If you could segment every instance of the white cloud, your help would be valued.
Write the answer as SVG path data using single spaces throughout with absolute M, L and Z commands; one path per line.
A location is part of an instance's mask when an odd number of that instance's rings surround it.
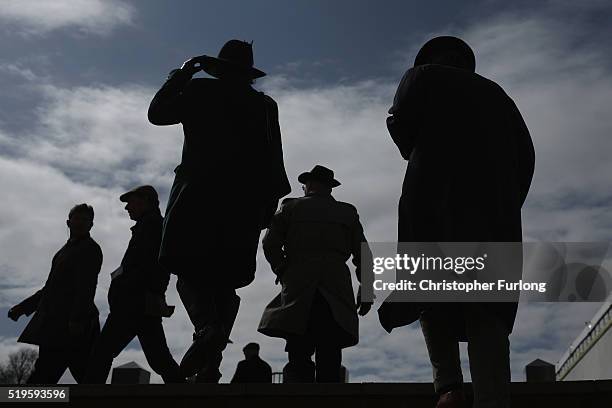
M 132 24 L 136 12 L 133 7 L 121 0 L 5 0 L 0 3 L 0 20 L 12 25 L 19 32 L 26 34 L 42 34 L 62 28 L 74 28 L 83 33 L 90 34 L 105 35 L 118 26 Z
M 31 134 L 18 136 L 0 132 L 0 151 L 18 151 L 18 156 L 0 155 L 0 174 L 11 175 L 0 180 L 4 198 L 0 213 L 0 246 L 3 252 L 3 274 L 16 288 L 3 290 L 0 302 L 7 306 L 44 282 L 52 255 L 65 239 L 64 217 L 71 204 L 84 201 L 94 204 L 97 216 L 93 234 L 103 247 L 105 258 L 96 300 L 105 315 L 109 272 L 116 267 L 127 244 L 130 224 L 117 198 L 124 187 L 148 182 L 165 191 L 170 187 L 173 166 L 178 162 L 181 143 L 180 127 L 157 128 L 146 123 L 146 109 L 155 89 L 132 86 L 120 87 L 98 86 L 67 88 L 45 85 L 39 89 L 45 100 L 36 113 L 37 125 Z M 478 71 L 503 85 L 522 111 L 536 144 L 536 174 L 524 213 L 525 237 L 550 240 L 609 240 L 612 221 L 609 209 L 608 178 L 612 171 L 612 162 L 606 159 L 612 143 L 609 139 L 612 121 L 606 110 L 612 103 L 612 81 L 600 51 L 572 45 L 572 33 L 581 27 L 560 27 L 561 23 L 539 16 L 504 15 L 457 32 L 476 49 Z M 397 206 L 405 165 L 385 129 L 385 117 L 397 83 L 380 80 L 344 85 L 298 89 L 291 86 L 291 77 L 262 81 L 262 85 L 279 103 L 287 169 L 296 195 L 300 190 L 295 177 L 319 162 L 334 169 L 342 184 L 335 196 L 357 205 L 370 241 L 392 241 L 396 239 Z M 387 335 L 381 330 L 374 311 L 362 321 L 360 345 L 343 353 L 353 381 L 431 381 L 431 370 L 418 324 Z M 594 305 L 521 305 L 513 338 L 513 379 L 522 380 L 524 364 L 540 356 L 554 363 L 596 308 Z M 230 379 L 245 342 L 260 341 L 263 355 L 277 371 L 285 364 L 284 342 L 257 334 L 256 329 L 262 309 L 278 290 L 260 253 L 256 282 L 241 291 L 242 305 L 222 367 L 224 382 Z M 168 293 L 170 303 L 178 305 L 175 317 L 164 321 L 169 344 L 178 360 L 190 343 L 192 329 L 172 284 Z M 129 348 L 116 359 L 116 365 L 133 360 L 148 368 L 141 351 Z
M 31 159 L 61 169 L 84 182 L 91 184 L 112 186 L 149 183 L 156 186 L 165 184 L 180 157 L 182 138 L 180 127 L 160 128 L 149 124 L 147 120 L 148 103 L 154 94 L 153 90 L 140 87 L 80 87 L 69 89 L 62 89 L 49 85 L 44 85 L 41 90 L 48 103 L 39 109 L 39 129 L 32 135 L 24 149 Z

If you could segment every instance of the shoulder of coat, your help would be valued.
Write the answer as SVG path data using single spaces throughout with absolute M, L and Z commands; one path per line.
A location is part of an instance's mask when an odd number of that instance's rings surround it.
M 349 203 L 340 201 L 337 201 L 337 203 L 346 209 L 357 214 L 357 208 L 353 205 Z
M 218 86 L 220 81 L 212 78 L 191 78 L 187 83 L 184 88 L 183 92 L 187 94 L 195 94 L 203 92 L 209 93 L 212 92 L 217 92 Z
M 299 199 L 295 197 L 292 198 L 284 198 L 281 203 L 283 205 L 293 202 Z
M 211 88 L 218 88 L 222 85 L 220 80 L 212 78 L 193 78 L 189 81 L 188 86 L 193 87 L 202 88 L 200 87 Z
M 94 239 L 90 237 L 88 241 L 89 241 L 88 250 L 93 251 L 96 256 L 102 257 L 102 250 L 100 246 Z
M 208 84 L 212 85 L 221 84 L 221 81 L 217 79 L 211 78 L 192 78 L 191 81 L 192 83 L 199 84 Z
M 262 92 L 260 92 L 260 94 L 263 98 L 263 99 L 266 104 L 275 108 L 277 108 L 277 104 L 275 100 L 273 98 L 266 94 Z

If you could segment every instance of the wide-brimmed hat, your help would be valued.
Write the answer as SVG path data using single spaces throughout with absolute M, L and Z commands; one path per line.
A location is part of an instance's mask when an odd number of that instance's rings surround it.
M 303 184 L 305 184 L 309 181 L 314 180 L 328 185 L 333 188 L 342 184 L 334 178 L 334 172 L 330 169 L 320 165 L 315 165 L 311 171 L 302 173 L 298 177 L 298 181 Z
M 131 190 L 125 193 L 120 196 L 120 201 L 124 202 L 128 202 L 129 198 L 135 195 L 142 197 L 154 204 L 158 204 L 159 202 L 157 191 L 150 185 L 143 185 L 134 188 Z
M 220 79 L 229 75 L 237 75 L 246 77 L 252 79 L 263 77 L 266 73 L 254 67 L 254 61 L 253 57 L 252 44 L 250 43 L 234 39 L 226 42 L 219 52 L 218 57 L 207 56 L 203 56 L 202 69 L 209 74 Z

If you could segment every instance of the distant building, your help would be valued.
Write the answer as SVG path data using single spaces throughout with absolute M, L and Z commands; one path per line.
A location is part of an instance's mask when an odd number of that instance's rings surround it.
M 283 372 L 273 372 L 272 375 L 272 383 L 279 384 L 283 383 L 284 381 Z M 341 382 L 346 383 L 350 382 L 349 381 L 349 372 L 347 368 L 343 365 L 341 367 Z
M 540 359 L 536 359 L 530 363 L 525 367 L 526 382 L 531 383 L 551 382 L 555 382 L 556 377 L 555 374 L 555 365 Z
M 609 301 L 604 304 L 562 357 L 557 366 L 556 376 L 558 381 L 583 380 L 612 379 L 612 302 Z
M 150 380 L 150 372 L 144 369 L 134 362 L 130 362 L 123 365 L 116 367 L 112 370 L 112 375 L 111 384 L 149 384 Z

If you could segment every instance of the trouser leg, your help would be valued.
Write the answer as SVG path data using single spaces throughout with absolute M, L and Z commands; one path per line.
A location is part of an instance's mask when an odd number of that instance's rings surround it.
M 68 351 L 64 350 L 56 350 L 40 346 L 38 357 L 34 365 L 34 368 L 27 381 L 27 384 L 57 384 L 68 366 Z
M 499 317 L 482 303 L 466 306 L 465 318 L 466 322 L 466 334 L 468 338 L 468 348 L 470 368 L 474 393 L 474 408 L 510 408 L 510 396 L 509 389 L 511 377 L 510 370 L 508 330 Z
M 315 351 L 315 346 L 307 337 L 295 335 L 287 339 L 287 344 L 285 349 L 288 353 L 288 363 L 283 371 L 283 383 L 315 383 L 315 365 L 311 359 Z
M 183 376 L 188 377 L 198 373 L 198 381 L 209 382 L 217 382 L 221 375 L 218 369 L 222 360 L 222 352 L 226 346 L 237 315 L 240 301 L 233 288 L 200 279 L 180 276 L 177 282 L 177 289 L 191 321 L 194 326 L 194 342 L 183 358 L 180 365 Z
M 68 369 L 69 367 L 70 372 L 77 383 L 80 384 L 87 383 L 86 377 L 89 363 L 91 356 L 92 349 L 91 345 L 89 347 L 85 347 L 77 350 L 72 351 L 69 356 Z
M 172 356 L 167 344 L 161 317 L 144 317 L 139 327 L 137 335 L 148 363 L 154 371 L 162 377 L 165 383 L 179 383 L 184 382 L 184 377 L 181 376 L 178 365 Z
M 307 331 L 310 337 L 314 339 L 315 347 L 316 375 L 316 382 L 340 382 L 340 376 L 342 353 L 337 341 L 343 335 L 343 330 L 335 320 L 332 310 L 324 296 L 317 290 L 314 294 Z
M 127 317 L 118 316 L 118 315 L 109 314 L 102 330 L 97 340 L 94 345 L 90 355 L 90 361 L 86 371 L 84 382 L 88 383 L 99 384 L 105 383 L 111 369 L 113 360 L 130 342 L 135 337 L 136 333 L 134 326 L 137 322 Z
M 424 336 L 430 360 L 432 366 L 434 386 L 436 393 L 441 394 L 453 389 L 461 387 L 463 383 L 460 361 L 459 346 L 456 334 L 452 327 L 452 318 L 447 313 L 446 308 L 436 306 L 423 311 L 420 317 L 421 328 Z
M 334 383 L 341 382 L 341 365 L 342 353 L 340 348 L 333 346 L 316 346 L 316 382 L 329 382 Z

